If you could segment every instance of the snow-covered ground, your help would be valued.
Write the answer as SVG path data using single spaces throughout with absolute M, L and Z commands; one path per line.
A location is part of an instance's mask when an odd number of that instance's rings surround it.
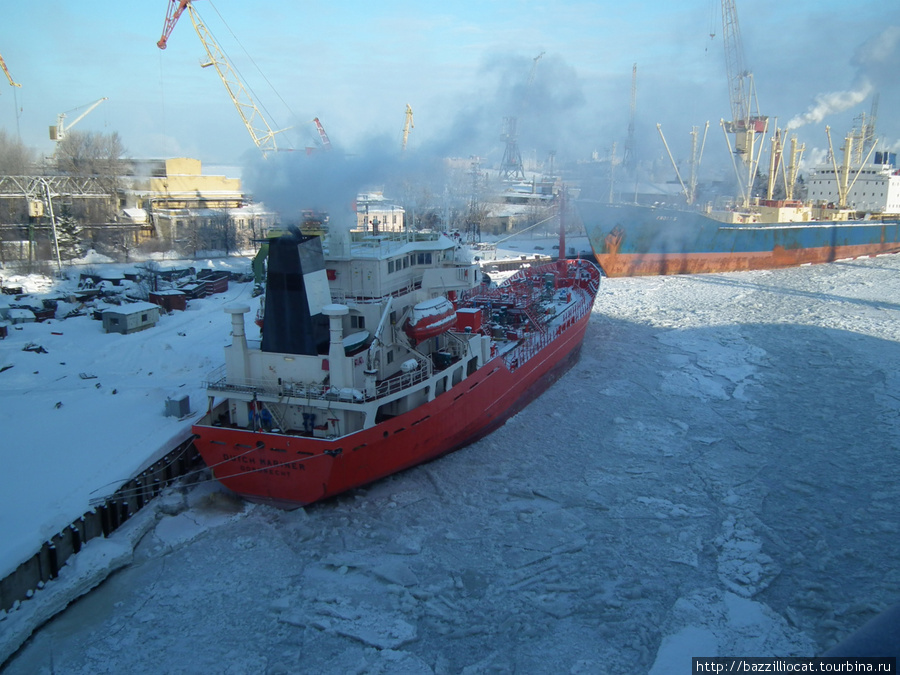
M 789 656 L 819 654 L 900 597 L 900 374 L 900 255 L 780 271 L 604 280 L 578 365 L 535 402 L 489 437 L 449 456 L 322 504 L 291 512 L 245 504 L 208 483 L 163 498 L 108 540 L 91 541 L 58 582 L 115 557 L 127 565 L 48 623 L 6 664 L 5 674 L 156 672 L 293 673 L 684 673 L 695 655 Z M 155 393 L 139 382 L 149 370 L 180 368 L 174 356 L 198 338 L 214 348 L 195 357 L 217 365 L 215 354 L 228 340 L 227 316 L 221 313 L 169 329 L 164 319 L 159 337 L 122 361 L 121 378 L 100 384 L 142 401 L 155 415 L 131 427 L 143 435 L 166 423 L 160 402 L 178 378 L 168 376 Z M 14 412 L 47 421 L 96 394 L 79 389 L 57 410 L 49 377 Z M 87 435 L 106 422 L 123 434 L 116 412 L 88 405 L 67 434 Z M 39 371 L 76 356 L 54 357 L 49 334 Z M 41 446 L 30 439 L 15 452 L 5 443 L 7 464 Z M 0 375 L 4 404 L 19 405 L 6 378 L 18 365 Z M 19 620 L 13 611 L 0 622 L 0 634 Z M 101 351 L 128 350 L 127 335 Z M 15 520 L 7 503 L 2 528 Z
M 251 305 L 251 284 L 231 284 L 228 292 L 190 301 L 187 311 L 162 315 L 156 327 L 131 335 L 105 334 L 102 322 L 90 318 L 93 307 L 64 301 L 57 306 L 56 318 L 43 322 L 8 326 L 8 337 L 0 342 L 0 407 L 3 411 L 3 470 L 0 474 L 0 530 L 5 536 L 0 552 L 0 576 L 5 576 L 36 552 L 44 542 L 91 508 L 91 500 L 100 500 L 189 435 L 189 421 L 164 416 L 166 399 L 189 395 L 192 411 L 204 411 L 207 399 L 201 384 L 205 376 L 222 362 L 222 348 L 231 341 L 222 307 L 239 300 Z M 68 268 L 70 280 L 63 281 L 37 276 L 4 275 L 6 286 L 22 286 L 28 297 L 0 296 L 0 304 L 40 304 L 42 298 L 72 297 L 82 267 Z M 176 267 L 243 268 L 249 272 L 249 262 L 241 258 L 172 265 Z M 90 271 L 120 272 L 129 266 L 92 265 Z M 84 315 L 63 319 L 66 314 L 80 309 Z M 121 289 L 139 291 L 125 281 Z M 99 308 L 113 305 L 94 303 Z

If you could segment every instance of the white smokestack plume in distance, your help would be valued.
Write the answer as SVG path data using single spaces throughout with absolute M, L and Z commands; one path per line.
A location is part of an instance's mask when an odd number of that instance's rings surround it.
M 792 130 L 807 124 L 821 122 L 826 116 L 844 111 L 858 104 L 864 100 L 872 93 L 873 87 L 869 79 L 863 79 L 855 89 L 847 91 L 841 91 L 817 95 L 814 104 L 804 113 L 796 116 L 788 122 L 787 129 Z
M 856 85 L 850 90 L 818 95 L 814 104 L 804 113 L 793 118 L 787 125 L 787 129 L 795 129 L 806 124 L 821 122 L 826 116 L 846 110 L 860 103 L 873 92 L 895 81 L 895 66 L 900 39 L 900 25 L 888 25 L 857 48 L 850 64 L 857 68 Z

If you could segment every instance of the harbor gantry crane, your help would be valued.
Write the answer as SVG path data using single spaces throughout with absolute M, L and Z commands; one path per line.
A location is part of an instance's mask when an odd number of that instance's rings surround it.
M 257 106 L 224 53 L 198 15 L 191 0 L 170 0 L 162 35 L 156 46 L 165 50 L 170 35 L 182 13 L 187 9 L 195 30 L 207 54 L 208 59 L 201 67 L 213 66 L 225 86 L 232 101 L 254 142 L 266 158 L 268 153 L 278 151 L 275 135 L 287 129 L 273 130 Z
M 625 146 L 623 162 L 626 168 L 633 171 L 635 164 L 634 149 L 636 102 L 637 80 L 637 63 L 633 63 L 632 76 L 630 106 L 630 113 L 628 129 L 628 134 Z
M 104 101 L 108 100 L 108 97 L 104 97 L 88 105 L 87 109 L 67 125 L 64 123 L 68 113 L 80 110 L 84 105 L 66 112 L 57 114 L 57 124 L 49 126 L 49 139 L 58 143 L 64 140 L 69 130 Z
M 725 131 L 735 134 L 735 151 L 747 163 L 752 162 L 752 150 L 754 134 L 766 134 L 768 118 L 760 114 L 752 73 L 745 67 L 743 50 L 735 0 L 722 0 L 723 39 L 732 118 L 731 122 L 725 122 Z
M 759 164 L 764 144 L 755 142 L 757 135 L 764 135 L 768 128 L 768 117 L 760 114 L 752 73 L 744 66 L 744 58 L 735 0 L 722 0 L 723 40 L 732 117 L 731 121 L 720 120 L 728 147 L 732 149 L 728 134 L 734 134 L 735 138 L 732 159 L 744 206 L 748 205 L 757 168 Z M 740 167 L 736 159 L 740 159 Z
M 8 80 L 10 85 L 16 87 L 21 87 L 21 84 L 15 82 L 12 77 L 1 55 L 0 58 L 0 66 L 5 74 Z
M 406 104 L 405 120 L 402 135 L 402 145 L 401 150 L 405 151 L 407 144 L 410 130 L 414 128 L 413 115 L 413 111 L 410 105 Z
M 525 178 L 524 167 L 517 141 L 517 116 L 504 117 L 505 130 L 503 135 L 505 142 L 505 149 L 500 168 L 500 177 L 505 180 Z M 523 93 L 523 100 L 519 107 L 524 106 L 524 96 L 533 82 L 538 61 L 544 56 L 542 51 L 538 56 L 534 58 L 532 68 Z

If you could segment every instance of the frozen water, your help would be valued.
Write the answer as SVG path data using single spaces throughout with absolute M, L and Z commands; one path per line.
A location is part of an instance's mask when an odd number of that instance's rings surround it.
M 578 366 L 494 434 L 463 450 L 322 504 L 290 512 L 246 504 L 207 484 L 161 511 L 140 514 L 149 522 L 130 563 L 45 625 L 6 665 L 5 674 L 134 672 L 401 673 L 688 673 L 690 656 L 740 655 L 779 656 L 819 654 L 900 597 L 899 485 L 900 256 L 883 257 L 781 271 L 683 277 L 604 280 Z M 0 631 L 19 619 L 10 611 Z

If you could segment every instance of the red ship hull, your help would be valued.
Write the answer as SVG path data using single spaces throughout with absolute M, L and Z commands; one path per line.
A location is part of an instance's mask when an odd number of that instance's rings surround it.
M 609 278 L 619 277 L 688 274 L 733 272 L 778 269 L 833 262 L 837 260 L 867 257 L 900 252 L 900 244 L 892 242 L 882 244 L 824 247 L 805 249 L 792 249 L 776 248 L 770 251 L 733 253 L 704 252 L 700 253 L 650 254 L 597 253 L 595 259 Z
M 511 370 L 502 357 L 495 357 L 461 383 L 426 404 L 360 432 L 332 440 L 318 439 L 197 424 L 193 427 L 196 447 L 219 481 L 233 491 L 249 499 L 289 508 L 306 505 L 369 483 L 402 470 L 428 461 L 466 445 L 493 431 L 544 391 L 562 374 L 576 362 L 590 316 L 589 310 L 519 367 Z

